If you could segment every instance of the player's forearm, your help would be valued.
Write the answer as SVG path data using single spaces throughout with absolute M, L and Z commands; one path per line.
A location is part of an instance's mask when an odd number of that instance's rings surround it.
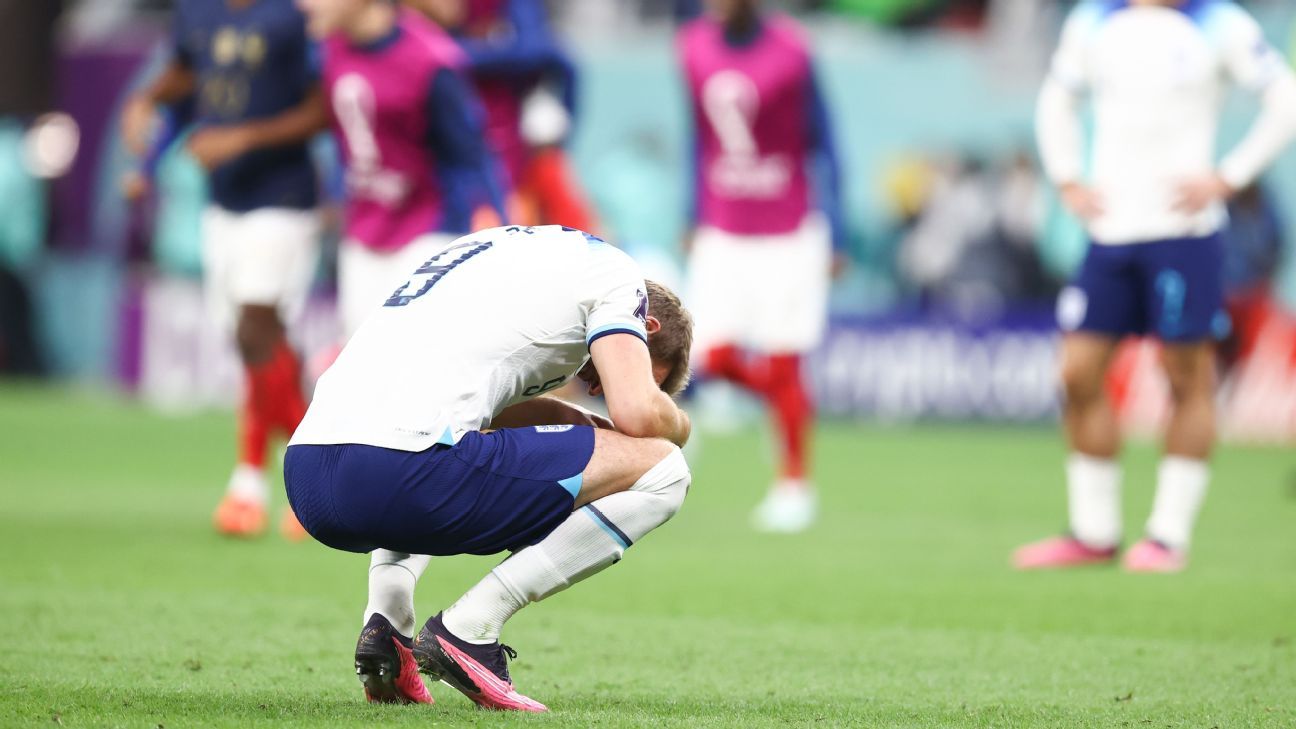
M 1080 115 L 1079 98 L 1056 79 L 1049 78 L 1045 82 L 1039 96 L 1036 113 L 1036 134 L 1042 164 L 1048 178 L 1058 185 L 1080 181 L 1084 173 L 1084 135 Z
M 1260 114 L 1243 140 L 1225 157 L 1220 166 L 1220 176 L 1232 189 L 1239 190 L 1248 186 L 1268 168 L 1296 136 L 1296 75 L 1289 70 L 1270 84 L 1263 97 L 1263 105 Z
M 146 178 L 151 179 L 155 176 L 158 165 L 166 152 L 180 137 L 184 131 L 185 121 L 179 118 L 177 113 L 173 109 L 162 114 L 162 124 L 156 135 L 151 139 L 147 150 L 139 166 L 139 170 Z
M 508 407 L 491 420 L 491 429 L 529 427 L 543 425 L 579 425 L 599 427 L 607 427 L 610 423 L 597 414 L 573 404 L 551 397 L 540 397 Z
M 245 123 L 241 128 L 246 136 L 246 144 L 249 149 L 258 149 L 302 143 L 326 128 L 328 123 L 327 112 L 322 91 L 317 88 L 310 92 L 300 104 L 278 115 L 264 119 Z
M 665 393 L 658 390 L 654 393 L 651 406 L 633 414 L 623 415 L 613 413 L 613 422 L 618 432 L 634 437 L 647 438 L 664 438 L 682 447 L 687 441 L 691 433 L 691 423 L 686 413 Z
M 153 81 L 138 92 L 135 98 L 154 106 L 177 103 L 192 95 L 196 90 L 196 76 L 192 70 L 177 62 L 171 62 Z

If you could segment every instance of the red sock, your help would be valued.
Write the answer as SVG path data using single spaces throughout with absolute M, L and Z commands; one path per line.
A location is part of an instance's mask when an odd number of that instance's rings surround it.
M 756 366 L 748 362 L 741 351 L 735 345 L 722 345 L 708 350 L 704 358 L 703 367 L 705 376 L 720 378 L 735 383 L 759 395 L 764 395 L 766 382 L 762 367 Z
M 275 431 L 285 437 L 291 436 L 306 411 L 306 402 L 301 392 L 300 379 L 300 364 L 295 354 L 285 341 L 281 340 L 275 347 L 270 359 L 247 368 L 249 406 L 265 425 L 266 434 Z
M 768 357 L 765 394 L 771 408 L 782 447 L 782 478 L 799 480 L 805 478 L 808 446 L 813 415 L 813 408 L 801 374 L 801 356 L 796 354 L 781 354 Z
M 250 382 L 240 408 L 238 427 L 238 463 L 260 468 L 264 465 L 269 435 L 269 429 L 261 415 L 252 405 Z

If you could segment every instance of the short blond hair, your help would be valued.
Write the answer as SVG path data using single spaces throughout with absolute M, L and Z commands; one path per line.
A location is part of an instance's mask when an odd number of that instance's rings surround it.
M 660 329 L 648 337 L 648 345 L 653 362 L 669 365 L 670 369 L 660 388 L 673 397 L 683 391 L 688 384 L 691 376 L 689 364 L 693 338 L 693 322 L 691 316 L 675 293 L 660 283 L 647 280 L 648 313 L 661 323 Z

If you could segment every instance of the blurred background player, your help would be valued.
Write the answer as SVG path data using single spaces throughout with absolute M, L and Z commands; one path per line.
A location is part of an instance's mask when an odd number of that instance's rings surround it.
M 339 250 L 339 309 L 345 335 L 353 333 L 370 310 L 379 306 L 412 271 L 459 235 L 469 232 L 472 209 L 484 201 L 502 216 L 502 196 L 494 159 L 485 146 L 479 105 L 470 86 L 458 71 L 462 55 L 453 41 L 443 30 L 392 0 L 298 0 L 308 16 L 311 34 L 326 39 L 323 73 L 330 114 L 343 157 L 347 187 L 346 237 Z
M 596 230 L 595 217 L 579 186 L 561 144 L 568 138 L 575 113 L 576 70 L 549 24 L 547 11 L 541 0 L 405 0 L 454 34 L 466 57 L 466 68 L 486 110 L 486 139 L 503 164 L 506 181 L 512 194 L 509 205 L 510 222 L 522 224 L 560 224 L 584 230 Z
M 753 516 L 757 528 L 790 533 L 806 529 L 816 518 L 816 496 L 808 481 L 807 462 L 813 407 L 802 378 L 801 357 L 818 344 L 825 330 L 833 242 L 841 242 L 838 165 L 827 113 L 802 31 L 788 16 L 762 13 L 756 0 L 707 0 L 708 14 L 683 26 L 677 41 L 690 98 L 694 128 L 695 229 L 688 264 L 691 280 L 689 302 L 697 314 L 700 367 L 703 376 L 730 380 L 766 400 L 773 414 L 781 452 L 780 476 Z M 812 194 L 812 175 L 819 184 Z
M 1084 220 L 1091 242 L 1083 267 L 1058 300 L 1058 320 L 1063 329 L 1062 378 L 1065 391 L 1064 426 L 1072 453 L 1067 464 L 1069 534 L 1019 548 L 1014 561 L 1021 568 L 1063 567 L 1114 560 L 1121 541 L 1119 431 L 1103 382 L 1120 337 L 1148 333 L 1162 340 L 1162 364 L 1169 382 L 1172 402 L 1154 503 L 1144 536 L 1124 557 L 1127 570 L 1173 573 L 1186 565 L 1191 533 L 1209 481 L 1208 461 L 1215 438 L 1215 341 L 1228 326 L 1223 309 L 1224 268 L 1219 229 L 1226 224 L 1225 202 L 1256 179 L 1296 133 L 1296 78 L 1251 17 L 1233 3 L 1220 0 L 1135 0 L 1081 3 L 1070 16 L 1039 99 L 1038 134 L 1043 164 L 1071 211 Z M 1246 137 L 1216 166 L 1214 145 L 1226 80 L 1262 95 L 1263 109 Z M 1096 123 L 1092 172 L 1086 176 L 1080 102 L 1085 92 L 1092 95 Z
M 183 0 L 175 7 L 172 60 L 158 76 L 126 103 L 121 123 L 127 146 L 139 156 L 146 152 L 160 105 L 176 105 L 192 97 L 197 128 L 188 142 L 191 154 L 210 171 L 211 205 L 202 219 L 204 275 L 213 313 L 232 327 L 245 371 L 245 399 L 240 413 L 238 462 L 213 520 L 220 533 L 251 537 L 265 530 L 268 489 L 264 468 L 270 437 L 290 435 L 307 408 L 300 386 L 298 357 L 287 342 L 285 326 L 304 303 L 318 260 L 317 182 L 306 141 L 325 125 L 325 112 L 303 18 L 290 0 Z M 286 536 L 305 536 L 289 510 L 280 524 Z

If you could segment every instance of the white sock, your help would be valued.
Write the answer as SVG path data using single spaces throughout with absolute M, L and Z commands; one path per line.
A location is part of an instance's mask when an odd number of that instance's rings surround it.
M 379 549 L 372 552 L 368 581 L 369 595 L 362 622 L 366 624 L 375 612 L 385 616 L 396 630 L 407 637 L 412 637 L 415 627 L 414 591 L 417 581 L 429 563 L 431 558 L 425 555 L 415 555 Z
M 1157 486 L 1152 513 L 1146 525 L 1147 536 L 1173 549 L 1186 551 L 1190 544 L 1192 531 L 1206 492 L 1209 480 L 1209 465 L 1204 461 L 1178 456 L 1164 456 L 1159 466 Z
M 1079 453 L 1072 453 L 1066 463 L 1070 531 L 1073 536 L 1087 546 L 1098 549 L 1106 549 L 1116 547 L 1121 538 L 1122 528 L 1120 503 L 1121 469 L 1116 461 L 1094 457 Z
M 671 518 L 680 509 L 691 478 L 683 453 L 677 448 L 646 473 L 627 491 L 609 495 L 578 509 L 539 543 L 514 553 L 442 614 L 443 622 L 451 633 L 470 643 L 484 644 L 496 641 L 505 622 L 528 603 L 539 601 L 593 575 L 618 561 L 629 546 Z
M 263 468 L 243 463 L 236 465 L 227 486 L 227 493 L 241 500 L 264 505 L 268 503 L 269 497 L 269 486 Z

